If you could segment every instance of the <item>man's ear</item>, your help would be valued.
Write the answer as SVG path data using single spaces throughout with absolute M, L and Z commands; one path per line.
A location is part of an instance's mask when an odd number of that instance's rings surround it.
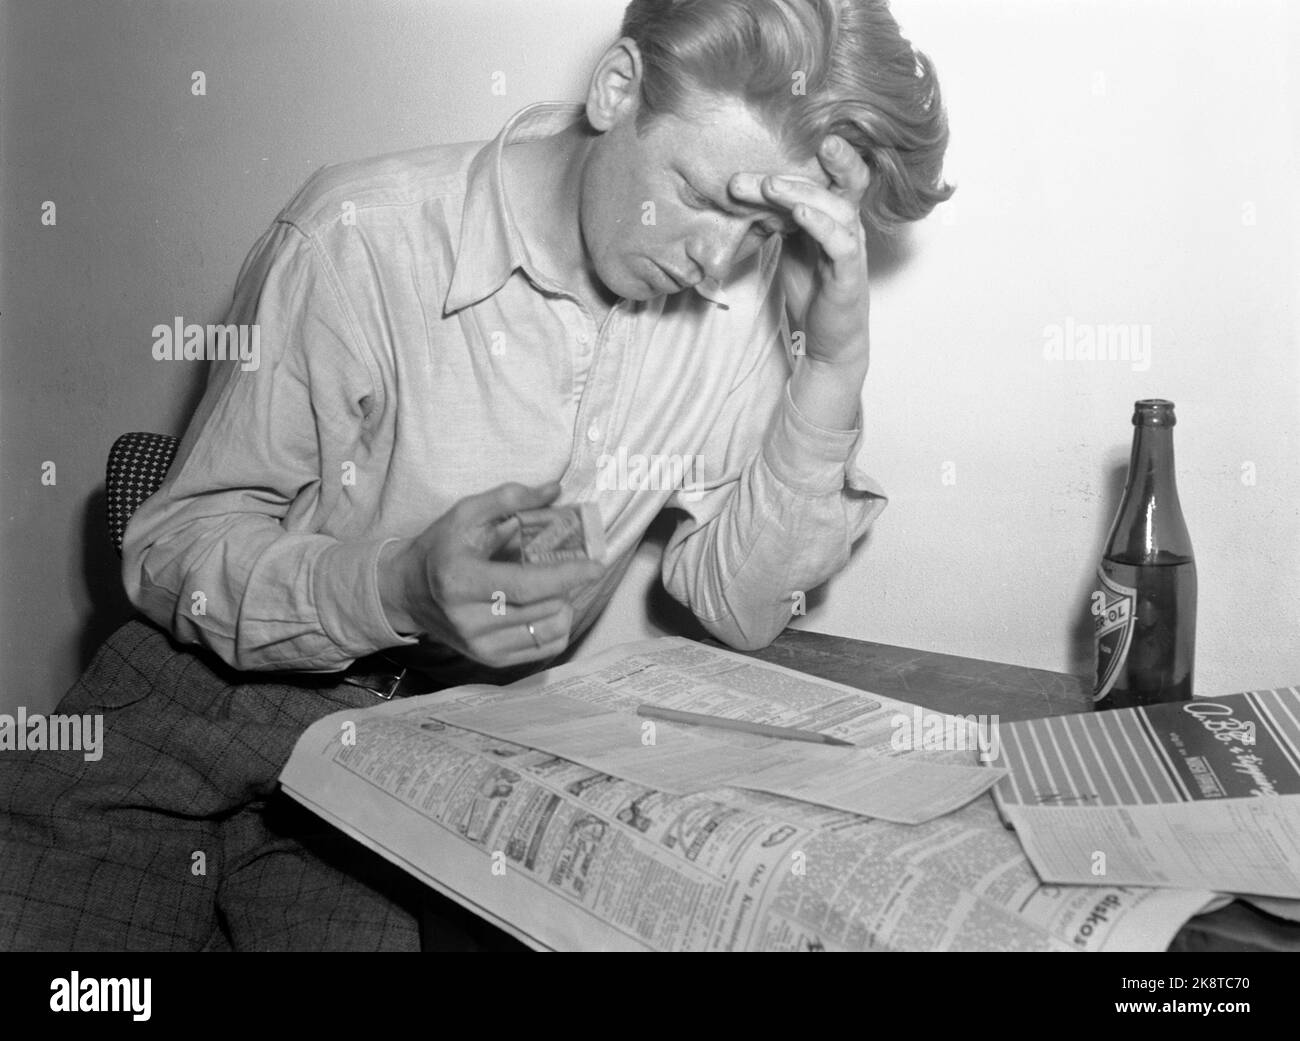
M 635 118 L 641 101 L 642 59 L 638 45 L 630 37 L 623 37 L 608 48 L 597 63 L 589 84 L 586 105 L 587 118 L 592 128 L 599 132 L 604 132 L 627 120 Z

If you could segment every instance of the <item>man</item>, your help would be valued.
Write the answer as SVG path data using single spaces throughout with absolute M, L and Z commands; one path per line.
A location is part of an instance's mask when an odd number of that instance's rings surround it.
M 831 577 L 885 502 L 858 465 L 860 392 L 869 362 L 868 262 L 862 217 L 884 227 L 923 216 L 950 192 L 939 176 L 947 129 L 930 65 L 902 39 L 882 0 L 633 0 L 620 37 L 597 62 L 583 106 L 536 105 L 516 115 L 492 143 L 433 148 L 322 170 L 285 209 L 245 262 L 227 322 L 259 328 L 262 366 L 217 369 L 162 489 L 133 517 L 124 542 L 124 582 L 140 611 L 199 654 L 177 653 L 139 623 L 117 635 L 65 702 L 108 710 L 110 736 L 151 756 L 132 776 L 86 778 L 59 767 L 59 781 L 103 813 L 124 787 L 170 822 L 129 817 L 131 849 L 90 846 L 66 815 L 49 814 L 49 838 L 38 859 L 73 880 L 110 876 L 132 906 L 110 909 L 95 894 L 77 898 L 78 918 L 34 914 L 34 894 L 15 918 L 18 945 L 413 946 L 412 918 L 391 900 L 392 878 L 362 888 L 351 863 L 316 852 L 307 825 L 276 801 L 274 779 L 298 732 L 315 718 L 370 696 L 332 676 L 313 687 L 302 673 L 370 675 L 381 652 L 445 686 L 476 670 L 503 679 L 559 656 L 599 615 L 652 519 L 665 508 L 682 514 L 664 554 L 663 583 L 716 636 L 736 648 L 763 647 L 785 627 L 794 597 Z M 521 510 L 593 502 L 605 529 L 609 561 L 526 564 L 502 559 Z M 179 892 L 176 858 L 204 844 L 222 849 L 217 876 Z M 634 468 L 640 479 L 618 479 L 623 460 L 690 460 L 690 466 Z M 295 675 L 292 684 L 249 683 L 248 669 Z M 20 866 L 0 874 L 0 891 L 19 892 Z

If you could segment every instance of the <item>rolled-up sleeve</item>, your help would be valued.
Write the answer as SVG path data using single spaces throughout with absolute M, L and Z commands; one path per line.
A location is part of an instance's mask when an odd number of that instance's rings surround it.
M 690 608 L 710 633 L 733 648 L 754 649 L 767 645 L 785 628 L 805 595 L 846 566 L 853 543 L 865 533 L 888 501 L 879 485 L 859 467 L 862 430 L 825 429 L 798 411 L 789 393 L 789 338 L 778 315 L 783 306 L 778 293 L 771 294 L 753 336 L 762 344 L 757 363 L 730 393 L 704 452 L 703 469 L 711 478 L 686 492 L 676 492 L 668 504 L 686 513 L 665 548 L 662 570 L 664 585 L 673 597 Z
M 334 671 L 377 649 L 416 642 L 391 630 L 377 592 L 377 565 L 385 539 L 342 541 L 315 531 L 351 489 L 344 478 L 347 465 L 366 452 L 367 418 L 381 391 L 374 364 L 359 344 L 332 267 L 310 239 L 290 223 L 278 221 L 255 245 L 242 269 L 226 324 L 245 325 L 258 346 L 256 368 L 238 361 L 214 362 L 205 394 L 162 487 L 134 513 L 123 540 L 123 578 L 132 604 L 183 642 L 206 646 L 237 669 Z

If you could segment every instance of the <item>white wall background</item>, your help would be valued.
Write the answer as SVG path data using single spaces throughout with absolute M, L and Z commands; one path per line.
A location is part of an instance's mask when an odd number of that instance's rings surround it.
M 1300 681 L 1300 317 L 1299 7 L 1284 2 L 897 0 L 894 9 L 907 34 L 936 60 L 953 124 L 949 169 L 958 196 L 892 248 L 876 252 L 872 369 L 864 399 L 872 469 L 893 500 L 848 569 L 812 600 L 804 628 L 1069 672 L 1090 669 L 1086 595 L 1127 462 L 1132 401 L 1160 395 L 1178 403 L 1178 481 L 1200 574 L 1197 691 L 1206 694 Z M 490 138 L 510 113 L 535 99 L 580 96 L 587 67 L 616 31 L 623 0 L 227 0 L 220 2 L 49 0 L 0 6 L 0 145 L 3 264 L 0 279 L 1 706 L 51 707 L 107 633 L 129 614 L 102 526 L 102 466 L 112 437 L 132 428 L 180 432 L 197 397 L 201 373 L 151 361 L 149 329 L 178 315 L 203 323 L 221 314 L 246 250 L 294 190 L 318 165 L 432 142 Z M 1046 361 L 1044 327 L 1066 323 L 1150 326 L 1152 364 Z M 663 614 L 646 611 L 656 552 L 648 546 L 583 651 L 664 628 Z M 39 224 L 43 201 L 57 202 L 57 227 Z M 193 70 L 206 72 L 207 97 L 189 93 Z M 42 462 L 57 462 L 57 485 L 40 484 Z M 506 96 L 490 92 L 496 71 L 506 73 Z

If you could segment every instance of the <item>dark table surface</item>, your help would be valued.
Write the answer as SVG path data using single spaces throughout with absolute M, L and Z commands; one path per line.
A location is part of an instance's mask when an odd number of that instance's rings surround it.
M 1008 722 L 1088 710 L 1090 703 L 1090 685 L 1080 677 L 1018 666 L 805 631 L 787 629 L 770 647 L 751 653 L 751 657 L 885 696 L 951 714 L 997 714 L 1000 720 Z

